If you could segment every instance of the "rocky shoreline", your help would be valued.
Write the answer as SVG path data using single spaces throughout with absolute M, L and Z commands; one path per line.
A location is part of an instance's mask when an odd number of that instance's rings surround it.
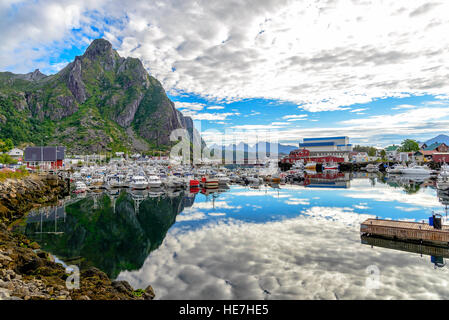
M 79 284 L 79 289 L 67 289 L 66 280 L 70 275 L 62 265 L 55 262 L 51 254 L 41 250 L 38 244 L 29 240 L 23 235 L 12 232 L 11 225 L 18 222 L 30 209 L 43 205 L 51 204 L 57 201 L 65 190 L 64 181 L 56 180 L 50 180 L 37 176 L 32 176 L 19 180 L 7 180 L 0 183 L 0 300 L 152 300 L 155 295 L 152 287 L 148 286 L 145 290 L 141 289 L 135 290 L 125 281 L 111 281 L 105 273 L 94 267 L 80 271 Z

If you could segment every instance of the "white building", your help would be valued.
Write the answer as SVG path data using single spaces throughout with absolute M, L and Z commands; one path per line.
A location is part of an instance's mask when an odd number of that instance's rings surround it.
M 401 146 L 394 145 L 392 146 L 388 146 L 390 147 L 385 148 L 386 154 L 387 159 L 390 161 L 398 161 L 399 159 L 399 147 Z
M 23 151 L 23 150 L 16 148 L 11 149 L 8 153 L 8 155 L 15 159 L 23 159 L 24 152 Z
M 298 144 L 301 149 L 306 149 L 310 151 L 311 156 L 317 157 L 324 156 L 328 156 L 341 157 L 345 159 L 345 161 L 349 161 L 349 153 L 352 152 L 353 148 L 352 144 L 349 144 L 349 137 L 345 136 L 338 137 L 334 137 L 312 138 L 304 138 L 302 143 Z
M 357 163 L 363 162 L 367 162 L 369 161 L 369 157 L 367 152 L 350 152 L 350 160 L 353 162 L 359 162 Z

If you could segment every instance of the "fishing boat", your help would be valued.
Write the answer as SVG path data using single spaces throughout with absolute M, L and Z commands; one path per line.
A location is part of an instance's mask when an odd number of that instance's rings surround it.
M 200 183 L 203 188 L 209 189 L 213 189 L 218 188 L 219 184 L 218 179 L 209 177 L 208 176 L 204 176 L 203 178 L 202 176 Z
M 145 189 L 148 187 L 148 183 L 147 179 L 143 176 L 141 175 L 137 175 L 139 176 L 132 176 L 131 180 L 130 185 L 132 189 Z
M 338 164 L 332 163 L 328 163 L 330 164 L 325 164 L 323 167 L 324 170 L 338 170 Z
M 316 164 L 317 166 L 316 162 L 310 161 L 311 162 L 307 162 L 304 167 L 307 170 L 316 170 Z
M 189 183 L 189 187 L 192 188 L 198 188 L 200 184 L 199 180 L 194 179 L 190 179 Z

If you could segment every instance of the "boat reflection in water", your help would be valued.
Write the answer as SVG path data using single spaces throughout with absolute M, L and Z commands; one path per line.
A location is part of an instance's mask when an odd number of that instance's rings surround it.
M 149 254 L 160 246 L 168 230 L 176 222 L 176 216 L 186 208 L 192 206 L 195 200 L 195 194 L 186 194 L 176 191 L 165 193 L 155 191 L 137 190 L 130 192 L 122 190 L 111 194 L 106 192 L 97 194 L 90 194 L 84 198 L 69 202 L 61 206 L 44 208 L 30 213 L 24 231 L 27 236 L 40 244 L 43 250 L 50 252 L 66 264 L 78 264 L 80 268 L 94 266 L 107 273 L 109 277 L 114 278 L 123 270 L 134 270 L 140 268 Z
M 326 170 L 320 173 L 312 171 L 306 171 L 304 178 L 303 185 L 308 188 L 350 188 L 350 174 L 348 173 L 339 172 L 336 170 Z
M 373 247 L 379 247 L 401 251 L 415 253 L 417 254 L 430 256 L 430 260 L 434 265 L 435 268 L 443 268 L 446 264 L 443 259 L 449 259 L 449 248 L 426 245 L 413 243 L 402 241 L 385 239 L 377 237 L 361 235 L 361 243 Z

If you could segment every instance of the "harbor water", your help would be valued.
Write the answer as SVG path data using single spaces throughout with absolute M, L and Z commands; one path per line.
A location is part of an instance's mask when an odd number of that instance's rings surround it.
M 214 191 L 199 189 L 192 193 L 188 190 L 172 191 L 118 189 L 79 195 L 59 206 L 40 209 L 29 213 L 26 225 L 17 227 L 65 265 L 94 266 L 105 272 L 113 279 L 126 280 L 136 289 L 152 285 L 158 299 L 449 299 L 449 271 L 446 265 L 446 248 L 436 253 L 423 246 L 399 244 L 392 241 L 373 241 L 360 237 L 360 223 L 369 218 L 417 221 L 427 221 L 433 212 L 442 214 L 444 223 L 449 196 L 436 191 L 435 180 L 365 173 L 360 174 L 346 174 L 335 179 L 315 179 L 302 184 L 266 185 L 255 186 L 233 185 Z

